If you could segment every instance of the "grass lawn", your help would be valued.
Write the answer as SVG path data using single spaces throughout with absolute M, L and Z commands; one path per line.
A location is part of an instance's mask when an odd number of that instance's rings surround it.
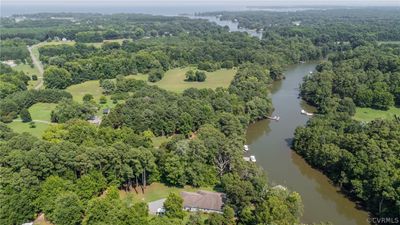
M 30 128 L 30 127 L 29 123 L 24 123 L 20 121 L 14 121 L 6 125 L 11 128 L 14 132 L 18 133 L 22 133 L 26 132 L 31 134 L 36 137 L 41 138 L 45 130 L 51 125 L 49 124 L 37 122 L 35 122 L 36 126 L 35 128 Z
M 31 66 L 30 68 L 30 65 L 22 63 L 20 64 L 19 64 L 16 66 L 12 68 L 17 71 L 21 71 L 25 73 L 25 74 L 29 76 L 34 75 L 35 75 L 39 76 L 39 72 L 36 67 L 32 68 Z
M 214 89 L 218 87 L 225 87 L 225 88 L 229 86 L 237 70 L 235 69 L 223 69 L 212 72 L 206 72 L 207 78 L 205 82 L 185 82 L 186 77 L 185 74 L 188 70 L 196 68 L 188 67 L 183 68 L 177 68 L 169 70 L 164 75 L 163 79 L 155 83 L 147 82 L 151 85 L 156 85 L 166 90 L 181 93 L 186 89 L 193 87 L 194 88 L 209 88 Z M 140 80 L 147 80 L 147 75 L 141 74 L 134 75 L 128 76 Z
M 51 111 L 55 108 L 57 104 L 53 103 L 37 103 L 35 104 L 29 108 L 29 113 L 30 111 L 33 120 L 41 120 L 50 122 L 51 118 Z
M 70 86 L 65 90 L 69 92 L 73 95 L 73 100 L 78 102 L 82 102 L 83 101 L 82 99 L 85 94 L 89 94 L 93 95 L 95 101 L 98 102 L 100 98 L 103 94 L 102 93 L 102 89 L 100 86 L 99 80 L 91 80 L 93 81 L 88 81 L 78 84 Z
M 21 71 L 23 72 L 30 77 L 32 77 L 32 75 L 35 75 L 40 76 L 38 69 L 35 66 L 34 68 L 30 67 L 30 65 L 22 63 L 12 68 L 14 69 L 12 70 Z M 28 82 L 28 89 L 33 89 L 38 81 L 31 80 L 29 81 Z
M 400 116 L 400 108 L 392 107 L 389 110 L 385 111 L 368 108 L 361 108 L 357 107 L 355 116 L 353 118 L 360 121 L 371 121 L 378 118 L 385 119 L 389 119 L 393 118 L 394 115 L 396 115 Z
M 93 95 L 95 102 L 98 103 L 101 96 L 103 96 L 102 89 L 99 84 L 99 80 L 91 80 L 93 81 L 88 81 L 78 84 L 70 86 L 65 90 L 72 94 L 73 98 L 73 100 L 79 102 L 83 102 L 83 99 L 82 99 L 85 94 L 89 94 Z M 103 109 L 110 108 L 114 108 L 116 104 L 114 104 L 110 98 L 110 96 L 106 96 L 107 100 L 107 103 L 103 104 L 100 105 L 100 109 L 97 113 L 96 115 L 99 116 L 103 115 Z
M 146 187 L 145 192 L 143 195 L 141 188 L 137 188 L 138 193 L 136 193 L 133 189 L 129 192 L 123 191 L 125 190 L 120 190 L 120 197 L 123 199 L 127 197 L 128 196 L 132 196 L 134 200 L 140 201 L 149 202 L 157 200 L 168 197 L 169 194 L 173 192 L 178 194 L 182 191 L 187 191 L 194 192 L 200 190 L 205 190 L 212 191 L 212 187 L 204 188 L 195 188 L 190 186 L 186 186 L 182 188 L 173 187 L 169 187 L 164 184 L 160 183 L 153 183 L 150 185 Z
M 56 104 L 52 103 L 38 103 L 29 108 L 29 112 L 31 113 L 32 120 L 41 120 L 35 122 L 36 126 L 35 128 L 30 128 L 30 127 L 29 123 L 24 123 L 20 121 L 14 121 L 8 125 L 14 132 L 21 133 L 26 132 L 31 134 L 34 136 L 41 138 L 41 137 L 44 132 L 51 124 L 43 122 L 39 122 L 41 121 L 45 121 L 50 122 L 51 116 L 50 118 L 51 112 L 56 106 Z

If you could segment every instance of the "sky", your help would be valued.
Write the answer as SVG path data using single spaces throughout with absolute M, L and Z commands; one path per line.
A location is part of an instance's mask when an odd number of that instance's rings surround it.
M 223 5 L 227 4 L 232 5 L 244 5 L 248 6 L 253 5 L 259 6 L 284 5 L 340 5 L 363 6 L 376 6 L 380 5 L 385 6 L 400 6 L 400 0 L 288 0 L 284 1 L 280 0 L 146 0 L 76 0 L 1 0 L 1 5 L 37 5 L 35 6 L 44 5 L 67 5 L 71 6 L 76 5 L 108 5 L 112 6 L 121 5 L 133 6 L 136 5 L 146 6 L 155 5 L 195 5 Z

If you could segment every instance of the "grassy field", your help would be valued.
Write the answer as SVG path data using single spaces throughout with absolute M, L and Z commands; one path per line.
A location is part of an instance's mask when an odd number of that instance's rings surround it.
M 38 69 L 35 67 L 30 67 L 30 65 L 22 63 L 12 68 L 14 69 L 12 70 L 21 71 L 23 72 L 30 77 L 32 77 L 32 75 L 36 75 L 38 76 L 40 75 Z M 31 80 L 28 83 L 28 89 L 32 89 L 36 85 L 37 81 Z
M 22 63 L 20 64 L 19 64 L 16 66 L 12 68 L 17 71 L 21 71 L 25 73 L 25 74 L 29 76 L 34 75 L 39 75 L 39 72 L 36 67 L 33 67 L 33 69 L 30 65 Z
M 89 94 L 93 95 L 95 102 L 98 103 L 101 96 L 103 96 L 102 89 L 100 86 L 99 80 L 94 80 L 90 81 L 87 81 L 83 83 L 70 86 L 65 90 L 72 94 L 73 98 L 73 100 L 79 102 L 83 102 L 83 99 L 82 99 L 85 94 Z M 103 113 L 103 109 L 109 108 L 113 108 L 116 106 L 115 105 L 110 98 L 110 96 L 106 96 L 107 100 L 107 103 L 100 105 L 100 109 L 97 113 L 98 116 L 101 116 Z
M 394 115 L 396 115 L 400 116 L 400 108 L 392 107 L 389 110 L 385 111 L 368 108 L 358 108 L 356 109 L 356 113 L 354 117 L 354 119 L 361 121 L 371 121 L 378 118 L 384 119 L 388 119 L 393 118 Z
M 30 127 L 29 123 L 24 123 L 20 121 L 13 121 L 12 123 L 8 124 L 7 124 L 14 132 L 18 133 L 22 133 L 26 132 L 31 134 L 36 137 L 41 138 L 45 130 L 50 126 L 51 126 L 50 124 L 35 122 L 36 126 L 35 128 L 30 128 Z
M 130 192 L 123 191 L 125 190 L 120 190 L 120 196 L 121 198 L 125 198 L 128 196 L 132 196 L 134 200 L 140 201 L 149 202 L 165 198 L 172 192 L 179 194 L 182 191 L 187 191 L 194 192 L 200 190 L 205 190 L 212 191 L 212 188 L 196 188 L 189 186 L 185 186 L 184 188 L 170 187 L 166 186 L 165 184 L 159 183 L 153 183 L 150 185 L 146 187 L 144 195 L 139 187 L 137 190 L 138 192 L 137 194 L 135 190 L 131 190 Z
M 40 138 L 46 129 L 50 126 L 51 126 L 50 122 L 51 116 L 50 118 L 51 112 L 54 108 L 55 108 L 56 104 L 50 103 L 38 103 L 29 108 L 29 112 L 31 113 L 32 120 L 38 120 L 35 122 L 36 126 L 35 128 L 30 128 L 30 127 L 29 123 L 24 123 L 20 121 L 17 120 L 7 125 L 15 132 L 20 133 L 26 132 L 32 134 L 32 135 Z
M 147 82 L 151 85 L 156 85 L 161 88 L 178 93 L 182 93 L 185 89 L 192 88 L 209 88 L 214 89 L 218 87 L 228 87 L 237 71 L 236 69 L 228 69 L 230 70 L 224 69 L 218 70 L 214 72 L 206 72 L 207 78 L 205 82 L 185 82 L 186 77 L 185 73 L 189 70 L 195 68 L 189 67 L 183 68 L 177 68 L 169 70 L 164 75 L 163 79 L 155 83 Z M 141 74 L 137 74 L 139 75 L 130 76 L 136 79 L 143 80 L 147 80 L 147 75 Z

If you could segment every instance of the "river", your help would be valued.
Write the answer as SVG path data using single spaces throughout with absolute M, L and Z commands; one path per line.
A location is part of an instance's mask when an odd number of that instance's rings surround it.
M 308 106 L 305 102 L 298 98 L 299 92 L 298 88 L 304 76 L 315 70 L 317 62 L 309 62 L 288 67 L 285 72 L 286 79 L 274 82 L 271 88 L 271 97 L 275 110 L 273 115 L 279 115 L 281 120 L 277 121 L 263 120 L 250 125 L 247 130 L 246 137 L 247 143 L 250 148 L 249 155 L 255 155 L 258 163 L 267 173 L 269 181 L 272 185 L 281 184 L 300 194 L 302 198 L 304 206 L 304 213 L 301 221 L 305 223 L 328 221 L 336 225 L 364 225 L 368 224 L 368 213 L 362 210 L 357 209 L 356 204 L 345 197 L 330 181 L 326 176 L 306 163 L 304 159 L 294 152 L 290 147 L 296 127 L 305 125 L 309 118 L 307 116 L 300 114 L 301 109 L 308 111 L 313 111 L 312 107 Z M 227 26 L 233 31 L 245 31 L 251 35 L 260 38 L 261 34 L 251 30 L 239 29 L 236 23 L 229 21 L 221 21 L 214 17 L 203 17 L 222 26 Z

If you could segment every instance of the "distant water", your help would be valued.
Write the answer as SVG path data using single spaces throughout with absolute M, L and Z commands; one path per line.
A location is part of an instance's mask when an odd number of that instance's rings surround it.
M 135 6 L 131 5 L 127 6 L 122 5 L 116 6 L 92 5 L 75 5 L 77 6 L 49 5 L 14 5 L 0 4 L 0 16 L 4 17 L 13 15 L 30 14 L 45 12 L 55 13 L 60 12 L 85 13 L 100 13 L 104 14 L 125 13 L 137 13 L 170 16 L 174 16 L 184 14 L 194 15 L 195 13 L 204 12 L 229 11 L 272 11 L 283 12 L 300 11 L 314 9 L 326 9 L 330 7 L 314 6 L 307 7 L 301 6 L 284 6 L 280 7 L 274 6 L 266 7 L 268 6 L 249 6 L 231 5 L 227 4 L 223 5 L 176 5 L 142 6 Z
M 198 12 L 226 11 L 242 11 L 248 9 L 244 6 L 232 5 L 234 6 L 226 5 L 174 5 L 152 6 L 97 6 L 93 5 L 87 6 L 62 6 L 24 5 L 23 6 L 7 5 L 1 4 L 1 15 L 2 17 L 14 15 L 19 14 L 30 14 L 44 12 L 49 12 L 53 13 L 62 12 L 87 13 L 101 13 L 105 14 L 122 13 L 141 13 L 146 14 L 159 15 L 172 16 L 182 14 L 188 14 L 193 15 Z

